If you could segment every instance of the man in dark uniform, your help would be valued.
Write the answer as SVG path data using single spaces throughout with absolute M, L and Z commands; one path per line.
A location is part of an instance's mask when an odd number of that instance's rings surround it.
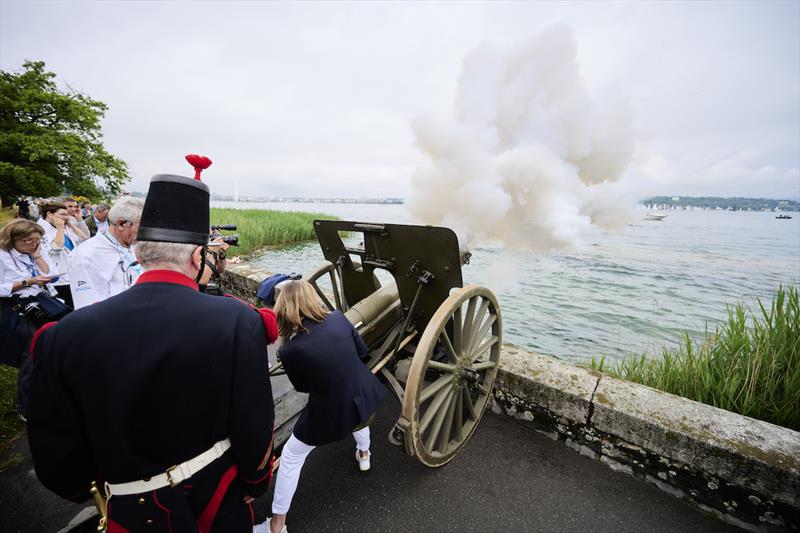
M 31 382 L 28 435 L 36 473 L 43 484 L 64 498 L 78 502 L 88 500 L 91 481 L 98 480 L 108 498 L 108 531 L 210 531 L 231 532 L 252 530 L 252 499 L 266 492 L 271 475 L 274 410 L 269 379 L 265 325 L 257 312 L 237 300 L 200 294 L 195 280 L 199 278 L 209 226 L 209 191 L 203 182 L 179 176 L 154 176 L 141 218 L 136 254 L 145 271 L 134 286 L 118 295 L 75 312 L 57 324 L 43 327 L 32 343 L 33 371 Z M 107 351 L 85 351 L 86 344 L 110 347 Z

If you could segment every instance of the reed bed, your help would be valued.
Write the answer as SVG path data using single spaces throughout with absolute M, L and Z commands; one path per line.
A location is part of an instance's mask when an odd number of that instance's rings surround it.
M 700 342 L 693 342 L 689 335 L 684 336 L 677 350 L 664 349 L 660 358 L 650 359 L 645 354 L 623 360 L 611 366 L 604 357 L 591 359 L 591 368 L 611 375 L 795 430 L 800 430 L 800 305 L 798 301 L 798 287 L 779 287 L 768 308 L 758 299 L 757 309 L 748 309 L 740 302 L 727 310 L 727 321 Z
M 337 217 L 316 213 L 290 212 L 249 209 L 211 208 L 211 224 L 236 224 L 238 228 L 235 233 L 239 235 L 239 248 L 232 248 L 229 253 L 237 255 L 246 255 L 265 247 L 283 245 L 316 239 L 313 227 L 313 219 L 333 219 Z M 234 232 L 221 232 L 229 235 Z

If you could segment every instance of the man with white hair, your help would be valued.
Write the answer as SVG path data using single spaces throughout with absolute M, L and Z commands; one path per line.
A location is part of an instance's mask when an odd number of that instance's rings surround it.
M 135 257 L 133 247 L 139 227 L 144 201 L 134 197 L 126 197 L 117 201 L 108 212 L 108 231 L 95 235 L 73 251 L 69 259 L 69 279 L 75 310 L 84 307 L 120 293 L 133 285 L 142 271 Z
M 202 532 L 253 533 L 251 502 L 267 491 L 272 473 L 274 409 L 268 367 L 266 317 L 237 300 L 200 293 L 197 283 L 201 278 L 209 235 L 209 188 L 202 182 L 181 176 L 160 175 L 153 177 L 141 218 L 136 254 L 145 271 L 131 289 L 73 313 L 59 322 L 40 329 L 31 344 L 32 371 L 27 430 L 36 476 L 49 489 L 70 501 L 81 502 L 90 499 L 90 482 L 100 480 L 107 500 L 105 521 L 109 531 Z M 85 350 L 86 345 L 110 347 L 114 350 Z M 269 316 L 269 329 L 278 329 L 274 316 Z

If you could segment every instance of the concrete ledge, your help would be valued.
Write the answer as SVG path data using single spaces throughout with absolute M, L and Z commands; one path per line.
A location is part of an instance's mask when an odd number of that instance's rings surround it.
M 534 424 L 537 430 L 560 440 L 579 453 L 603 462 L 615 470 L 634 475 L 676 496 L 684 498 L 727 522 L 751 531 L 797 530 L 800 525 L 800 433 L 636 384 L 612 378 L 554 359 L 506 346 L 503 352 L 495 394 L 494 410 Z

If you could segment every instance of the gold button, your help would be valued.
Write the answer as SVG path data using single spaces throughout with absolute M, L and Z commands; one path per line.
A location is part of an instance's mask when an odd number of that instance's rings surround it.
M 138 500 L 138 504 L 143 505 L 145 502 L 145 498 L 141 497 Z

